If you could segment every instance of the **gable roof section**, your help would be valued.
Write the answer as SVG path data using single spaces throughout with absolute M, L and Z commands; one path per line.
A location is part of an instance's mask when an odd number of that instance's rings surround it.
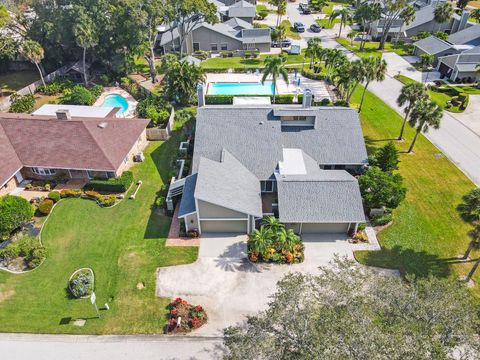
M 256 10 L 255 6 L 246 1 L 242 0 L 230 5 L 228 11 L 228 16 L 231 17 L 235 17 L 254 18 L 256 15 Z
M 480 25 L 473 25 L 475 26 L 468 27 L 464 29 L 448 36 L 448 42 L 457 45 L 464 45 L 466 44 L 476 46 L 480 45 Z
M 0 124 L 0 187 L 4 185 L 17 171 L 23 167 L 22 163 L 18 157 L 13 147 L 2 126 Z
M 295 127 L 282 127 L 280 118 L 273 114 L 282 113 L 282 106 L 268 106 L 216 106 L 199 108 L 197 113 L 196 138 L 193 160 L 193 172 L 198 172 L 200 158 L 204 157 L 219 162 L 223 148 L 242 162 L 242 164 L 260 180 L 265 180 L 272 176 L 279 161 L 283 160 L 282 148 L 294 148 L 301 149 L 310 156 L 319 164 L 362 164 L 367 162 L 367 155 L 358 114 L 354 109 L 333 107 L 322 107 L 306 109 L 297 106 L 297 115 L 312 114 L 316 116 L 316 124 L 315 128 Z M 289 115 L 295 115 L 294 111 L 288 110 Z M 296 108 L 289 105 L 289 109 Z
M 235 29 L 235 30 L 248 29 L 252 29 L 253 27 L 253 25 L 239 18 L 234 17 L 223 23 L 225 24 Z
M 454 50 L 451 44 L 448 43 L 434 36 L 430 36 L 428 37 L 415 42 L 414 45 L 425 52 L 433 55 L 450 49 Z
M 271 38 L 270 29 L 268 28 L 253 28 L 251 29 L 247 29 L 241 30 L 240 34 L 242 39 L 243 44 L 244 43 L 269 43 L 271 42 Z
M 201 157 L 199 162 L 198 173 L 194 195 L 197 200 L 201 200 L 209 203 L 243 213 L 258 217 L 262 217 L 262 210 L 260 184 L 257 178 L 234 157 L 227 151 L 223 149 L 220 162 Z
M 29 166 L 114 171 L 116 171 L 150 121 L 138 119 L 94 118 L 75 118 L 71 120 L 64 120 L 43 116 L 34 116 L 23 114 L 0 114 L 0 126 L 4 131 L 23 166 Z

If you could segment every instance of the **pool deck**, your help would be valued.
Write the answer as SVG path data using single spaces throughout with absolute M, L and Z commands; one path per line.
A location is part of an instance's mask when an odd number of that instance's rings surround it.
M 297 74 L 297 79 L 292 72 L 289 76 L 289 82 L 287 85 L 281 78 L 277 82 L 277 90 L 278 94 L 293 94 L 295 95 L 303 93 L 306 88 L 310 89 L 317 99 L 329 98 L 331 101 L 335 101 L 335 95 L 328 85 L 323 81 L 312 80 L 305 78 L 299 74 Z M 239 82 L 243 83 L 254 82 L 261 82 L 262 75 L 261 73 L 257 74 L 252 72 L 253 73 L 206 73 L 206 83 L 232 83 Z M 210 89 L 207 84 L 207 95 Z M 273 80 L 269 76 L 266 81 Z M 300 77 L 300 84 L 298 87 L 298 80 Z
M 135 112 L 138 102 L 128 92 L 123 89 L 119 87 L 106 87 L 102 93 L 93 106 L 101 106 L 104 102 L 106 96 L 115 94 L 120 95 L 125 98 L 128 104 L 127 110 L 122 114 L 120 114 L 120 117 L 129 118 L 135 118 Z

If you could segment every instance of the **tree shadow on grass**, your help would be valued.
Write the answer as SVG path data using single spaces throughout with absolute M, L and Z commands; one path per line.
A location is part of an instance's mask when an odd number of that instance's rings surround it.
M 458 262 L 458 258 L 442 258 L 424 251 L 415 251 L 411 249 L 406 249 L 399 246 L 396 246 L 390 249 L 383 249 L 379 251 L 365 251 L 357 252 L 362 263 L 366 265 L 384 268 L 398 269 L 403 276 L 410 275 L 414 275 L 418 277 L 426 277 L 430 275 L 438 277 L 448 277 L 451 273 L 450 265 L 454 264 Z

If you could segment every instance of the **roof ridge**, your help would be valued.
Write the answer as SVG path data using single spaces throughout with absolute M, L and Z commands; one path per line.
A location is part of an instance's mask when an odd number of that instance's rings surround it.
M 81 121 L 81 122 L 83 126 L 87 131 L 89 135 L 93 140 L 97 146 L 101 151 L 107 161 L 112 167 L 112 168 L 116 168 L 109 156 L 108 156 L 103 148 L 97 140 L 96 138 L 90 130 L 88 126 L 87 127 L 84 121 Z

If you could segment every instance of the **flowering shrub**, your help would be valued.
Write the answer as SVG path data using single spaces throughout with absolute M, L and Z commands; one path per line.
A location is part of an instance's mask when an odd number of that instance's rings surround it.
M 39 212 L 44 215 L 48 215 L 51 211 L 53 207 L 54 202 L 50 199 L 45 199 L 41 201 L 38 208 Z
M 203 307 L 199 305 L 192 305 L 182 298 L 175 298 L 168 306 L 170 318 L 167 325 L 168 333 L 175 332 L 189 332 L 202 326 L 207 320 L 207 315 Z

